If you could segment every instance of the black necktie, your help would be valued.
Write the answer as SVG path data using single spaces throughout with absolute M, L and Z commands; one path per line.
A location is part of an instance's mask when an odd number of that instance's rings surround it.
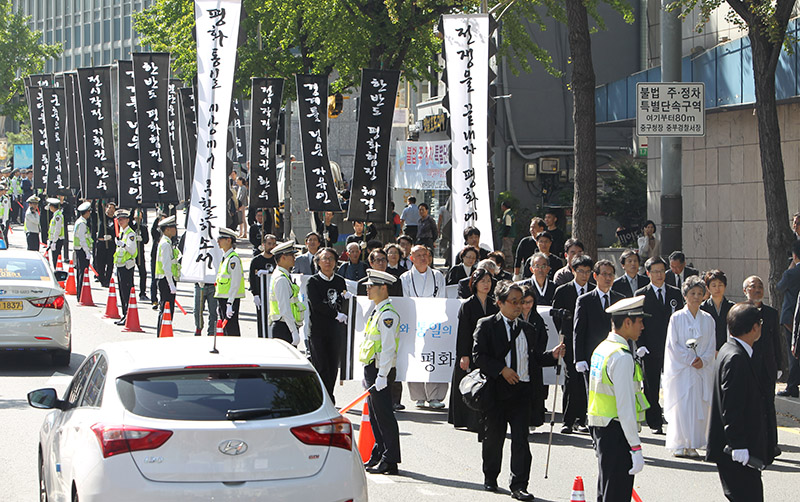
M 676 287 L 680 288 L 681 286 L 681 279 L 680 275 L 676 274 Z
M 515 336 L 515 323 L 509 322 L 508 324 L 511 335 L 511 366 L 510 366 L 512 370 L 517 371 L 517 353 Z
M 581 286 L 579 296 L 584 294 L 584 288 L 582 287 Z
M 664 301 L 661 288 L 658 288 L 657 291 L 658 299 L 659 303 L 663 305 Z
M 608 296 L 609 295 L 605 294 L 603 296 L 603 309 L 605 310 L 607 309 L 609 305 L 609 301 Z

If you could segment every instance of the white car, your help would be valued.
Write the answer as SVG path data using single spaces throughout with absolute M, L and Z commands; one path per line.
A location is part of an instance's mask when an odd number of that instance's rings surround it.
M 58 281 L 66 279 L 66 272 L 53 272 L 48 261 L 40 253 L 33 251 L 8 249 L 0 252 L 0 344 L 0 351 L 45 351 L 51 353 L 54 364 L 61 366 L 69 365 L 71 354 L 71 317 L 70 310 Z
M 81 364 L 61 401 L 53 388 L 29 392 L 28 403 L 37 408 L 53 409 L 45 419 L 39 436 L 40 500 L 53 502 L 130 501 L 258 501 L 367 501 L 366 475 L 353 440 L 351 423 L 337 412 L 319 377 L 306 358 L 283 340 L 217 337 L 216 353 L 212 353 L 212 338 L 179 337 L 103 344 Z

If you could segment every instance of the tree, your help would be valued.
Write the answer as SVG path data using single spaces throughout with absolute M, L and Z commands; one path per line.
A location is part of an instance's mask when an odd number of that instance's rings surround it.
M 623 227 L 640 227 L 644 221 L 647 210 L 647 167 L 645 163 L 631 158 L 616 160 L 611 166 L 616 174 L 605 182 L 610 188 L 599 197 L 601 211 L 610 217 L 618 221 Z
M 24 98 L 20 99 L 24 94 L 24 86 L 23 77 L 39 72 L 43 69 L 46 60 L 58 56 L 61 52 L 61 45 L 48 45 L 41 43 L 41 32 L 31 30 L 28 26 L 29 16 L 24 16 L 18 12 L 13 12 L 11 0 L 0 0 L 0 116 L 8 116 L 21 121 L 27 120 L 27 106 Z
M 755 110 L 757 121 L 767 226 L 767 243 L 770 267 L 769 284 L 770 296 L 774 305 L 780 305 L 782 297 L 776 286 L 786 268 L 786 258 L 794 238 L 787 222 L 789 214 L 776 99 L 775 74 L 779 57 L 787 38 L 787 28 L 796 0 L 756 0 L 752 1 L 726 0 L 732 11 L 728 13 L 727 19 L 747 31 L 751 44 L 756 99 Z M 701 32 L 714 10 L 722 5 L 722 0 L 680 0 L 670 5 L 670 9 L 680 9 L 683 17 L 699 6 L 700 18 L 696 30 Z

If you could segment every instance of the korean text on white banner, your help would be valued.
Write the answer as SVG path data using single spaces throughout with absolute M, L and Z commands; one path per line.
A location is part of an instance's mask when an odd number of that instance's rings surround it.
M 399 328 L 399 345 L 397 358 L 396 377 L 398 381 L 438 383 L 449 383 L 452 379 L 453 369 L 456 362 L 456 345 L 458 314 L 462 301 L 457 299 L 431 298 L 410 298 L 392 297 L 391 301 L 401 320 Z M 347 342 L 344 349 L 346 365 L 341 373 L 342 379 L 359 380 L 363 379 L 363 365 L 358 360 L 359 347 L 363 339 L 367 320 L 373 308 L 372 301 L 364 297 L 357 297 L 354 307 L 354 318 L 351 316 Z
M 465 227 L 474 226 L 480 230 L 483 242 L 493 247 L 493 236 L 488 189 L 488 127 L 490 22 L 488 14 L 458 14 L 442 16 L 442 24 L 451 130 L 452 186 L 452 220 L 453 242 L 461 242 Z M 460 247 L 452 246 L 452 259 L 455 264 Z
M 416 190 L 450 190 L 446 177 L 448 171 L 451 167 L 449 158 L 450 146 L 450 141 L 431 141 L 425 142 L 397 141 L 396 158 L 392 187 Z
M 219 225 L 225 225 L 227 132 L 232 94 L 241 8 L 241 0 L 195 0 L 195 13 L 197 40 L 197 143 L 194 174 L 191 189 L 191 200 L 181 272 L 181 279 L 185 281 L 211 283 L 215 281 L 216 269 L 221 259 L 221 253 L 216 241 Z

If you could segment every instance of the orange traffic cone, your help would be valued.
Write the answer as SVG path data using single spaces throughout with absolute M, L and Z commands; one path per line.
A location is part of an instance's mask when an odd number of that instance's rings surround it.
M 90 283 L 89 278 L 89 272 L 87 267 L 84 273 L 82 289 L 80 295 L 79 304 L 83 306 L 96 306 L 93 302 Z
M 57 261 L 56 270 L 60 271 L 64 271 L 62 257 L 60 253 L 57 258 Z
M 116 292 L 113 275 L 110 279 L 108 297 L 106 305 L 106 311 L 102 318 L 115 319 L 120 319 L 117 303 L 116 296 Z
M 218 320 L 216 324 L 216 327 L 215 336 L 224 336 L 224 331 L 223 322 L 222 320 Z
M 127 311 L 125 324 L 122 331 L 127 332 L 144 332 L 141 328 L 139 321 L 137 304 L 136 300 L 135 287 L 131 287 L 130 299 Z
M 66 295 L 77 295 L 76 281 L 74 272 L 73 261 L 70 259 L 68 273 L 68 277 L 64 287 Z
M 375 442 L 374 434 L 372 429 L 369 414 L 368 403 L 365 399 L 361 418 L 361 422 L 358 439 L 358 447 L 363 462 L 367 462 L 371 457 L 372 452 Z
M 585 500 L 584 484 L 581 476 L 576 476 L 574 481 L 573 486 L 570 502 L 584 502 Z
M 172 321 L 171 316 L 170 307 L 170 303 L 166 301 L 161 323 L 161 327 L 160 332 L 158 336 L 160 338 L 169 337 L 173 337 Z

